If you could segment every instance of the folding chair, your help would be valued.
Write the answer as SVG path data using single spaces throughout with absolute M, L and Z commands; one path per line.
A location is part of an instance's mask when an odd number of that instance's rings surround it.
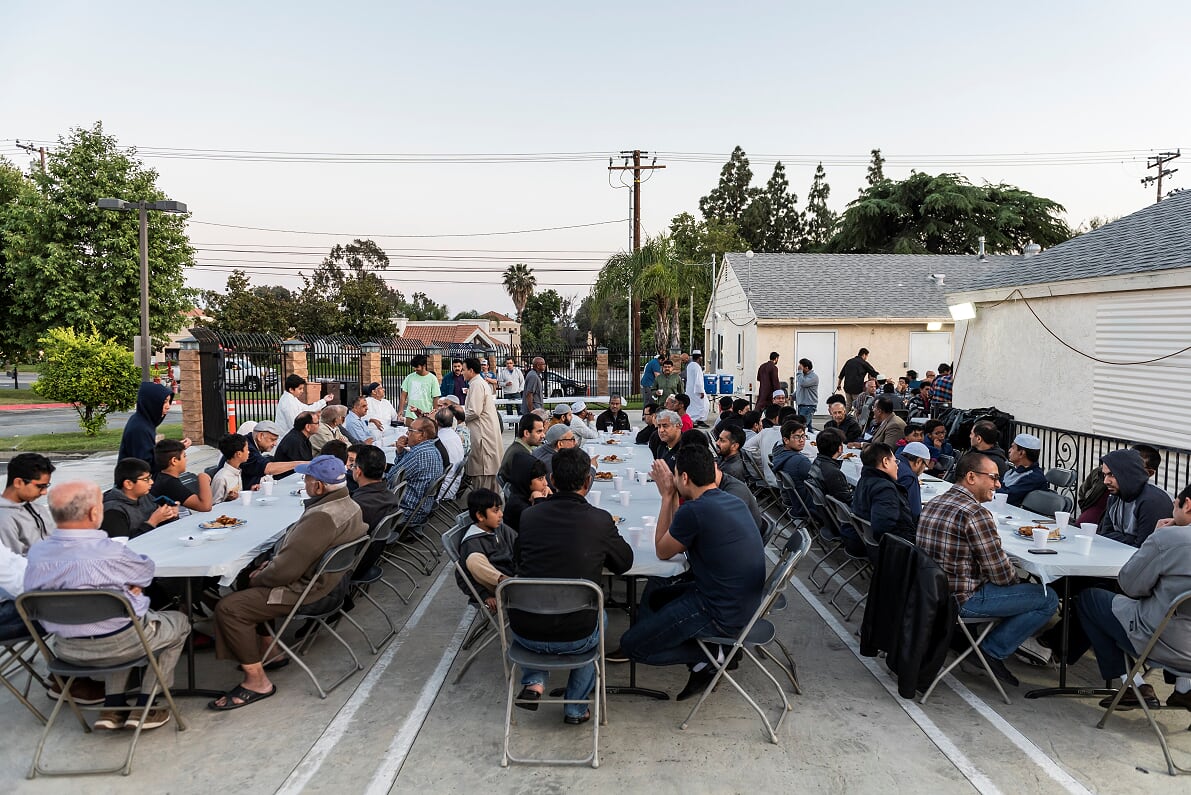
M 345 610 L 341 616 L 359 631 L 369 645 L 372 654 L 377 654 L 380 648 L 397 634 L 397 630 L 389 613 L 368 593 L 368 588 L 378 583 L 388 588 L 405 604 L 409 604 L 409 598 L 394 585 L 385 579 L 379 558 L 367 571 L 361 572 L 354 571 L 350 575 L 350 591 L 353 597 L 360 597 L 374 606 L 382 615 L 390 629 L 379 641 L 374 642 L 365 630 Z M 395 532 L 401 514 L 397 512 L 382 519 L 370 534 L 366 550 L 376 543 L 386 543 Z M 411 590 L 410 597 L 416 589 L 416 582 Z M 398 565 L 398 569 L 409 575 Z
M 761 650 L 776 639 L 776 630 L 773 624 L 764 618 L 771 610 L 778 596 L 792 577 L 794 569 L 810 544 L 801 544 L 801 550 L 778 563 L 769 574 L 764 586 L 760 603 L 749 621 L 735 637 L 710 634 L 697 636 L 696 641 L 716 673 L 680 727 L 684 731 L 721 678 L 725 679 L 741 694 L 762 720 L 771 742 L 777 744 L 777 733 L 788 712 L 792 709 L 783 687 L 753 652 L 754 648 Z M 764 710 L 728 671 L 728 666 L 739 651 L 754 663 L 776 688 L 782 700 L 781 713 L 775 724 L 771 724 Z M 777 663 L 776 657 L 766 650 L 763 655 Z
M 863 540 L 870 556 L 870 571 L 872 558 L 879 548 L 879 543 L 873 534 L 870 521 L 851 513 L 852 524 Z M 850 621 L 853 614 L 857 608 L 866 603 L 868 596 L 867 591 L 852 607 L 845 617 L 845 621 Z
M 588 580 L 511 578 L 501 582 L 496 591 L 498 610 L 497 620 L 502 647 L 506 661 L 507 696 L 502 767 L 507 767 L 510 762 L 537 764 L 590 764 L 594 769 L 599 767 L 598 752 L 599 726 L 606 723 L 607 704 L 605 687 L 604 656 L 605 629 L 602 588 Z M 517 667 L 548 671 L 561 670 L 569 671 L 590 664 L 595 665 L 595 684 L 587 699 L 571 700 L 544 696 L 532 704 L 563 703 L 587 703 L 592 713 L 593 741 L 591 753 L 580 759 L 551 759 L 514 756 L 510 750 L 512 714 L 515 703 L 520 703 L 515 695 L 518 684 Z M 508 628 L 508 618 L 510 609 L 526 614 L 557 617 L 580 613 L 593 615 L 598 631 L 598 644 L 588 652 L 570 655 L 553 655 L 531 651 L 516 641 Z
M 1055 513 L 1066 509 L 1067 502 L 1063 495 L 1044 489 L 1039 489 L 1026 494 L 1020 506 L 1024 509 L 1036 513 L 1054 517 Z
M 270 659 L 274 649 L 279 648 L 305 671 L 323 699 L 332 691 L 357 672 L 363 668 L 351 646 L 336 632 L 326 619 L 341 615 L 343 597 L 329 602 L 322 597 L 309 605 L 304 604 L 313 585 L 325 574 L 345 573 L 354 570 L 371 538 L 366 535 L 327 550 L 320 559 L 313 575 L 294 606 L 277 627 L 273 620 L 273 640 L 262 656 L 264 660 Z M 326 630 L 348 651 L 355 666 L 325 689 L 316 676 L 299 654 L 306 654 L 320 628 Z M 296 621 L 314 621 L 316 626 L 309 632 L 292 648 L 282 640 L 283 632 Z
M 463 646 L 465 650 L 475 647 L 458 672 L 453 683 L 458 684 L 476 658 L 486 647 L 499 638 L 500 631 L 495 614 L 488 610 L 475 587 L 461 559 L 459 551 L 463 536 L 470 525 L 466 512 L 459 516 L 455 527 L 443 534 L 442 543 L 445 552 L 456 572 L 467 586 L 469 593 L 469 602 L 476 607 L 476 614 L 473 618 Z
M 39 774 L 48 776 L 104 774 L 119 772 L 128 776 L 145 717 L 159 692 L 163 695 L 176 722 L 176 731 L 185 731 L 186 725 L 164 680 L 157 658 L 143 631 L 142 623 L 124 592 L 105 590 L 64 590 L 60 591 L 27 591 L 17 598 L 16 607 L 30 634 L 46 661 L 49 673 L 60 683 L 60 693 L 37 745 L 28 774 L 30 780 Z M 82 711 L 118 711 L 139 714 L 138 726 L 134 732 L 123 764 L 104 768 L 45 768 L 40 763 L 47 738 L 64 704 L 69 704 L 86 733 L 93 731 L 83 716 Z M 67 663 L 53 654 L 35 627 L 34 622 L 76 626 L 95 623 L 111 619 L 123 619 L 131 622 L 144 652 L 142 656 L 118 665 L 94 666 Z M 157 678 L 145 706 L 108 707 L 104 706 L 82 707 L 76 703 L 69 689 L 77 677 L 104 676 L 142 667 L 150 667 Z
M 920 703 L 924 705 L 938 683 L 952 670 L 956 667 L 970 654 L 975 653 L 986 673 L 1007 705 L 1012 703 L 996 676 L 992 672 L 979 646 L 990 632 L 1000 623 L 1001 619 L 997 618 L 966 618 L 961 615 L 957 619 L 957 624 L 968 645 L 963 651 L 958 653 L 955 659 L 940 670 L 922 696 Z M 986 626 L 974 637 L 970 628 L 982 624 Z
M 846 546 L 840 545 L 847 558 L 832 574 L 828 581 L 844 571 L 848 566 L 854 566 L 855 570 L 843 580 L 829 602 L 834 607 L 844 616 L 844 610 L 835 602 L 852 580 L 871 571 L 872 567 L 867 555 L 867 550 L 864 554 L 856 555 L 849 551 Z M 853 528 L 853 516 L 849 505 L 832 496 L 826 496 L 828 513 L 840 528 L 846 525 Z
M 774 641 L 782 652 L 786 662 L 783 663 L 770 653 L 766 647 L 758 647 L 759 651 L 777 663 L 790 680 L 794 694 L 802 695 L 801 687 L 797 677 L 797 665 L 789 651 L 779 637 L 775 635 Z M 800 561 L 809 551 L 811 540 L 808 530 L 804 527 L 800 527 L 785 544 L 779 557 L 779 563 L 785 561 L 790 555 L 797 555 Z M 779 592 L 770 610 L 771 613 L 783 611 L 789 605 L 784 590 Z
M 1148 664 L 1154 667 L 1162 667 L 1169 675 L 1191 677 L 1191 664 L 1183 666 L 1183 670 L 1178 670 L 1159 661 L 1149 659 L 1164 630 L 1186 601 L 1191 600 L 1191 591 L 1185 591 L 1176 597 L 1142 651 L 1130 667 L 1130 659 L 1133 655 L 1125 654 L 1126 665 L 1129 669 L 1127 680 L 1144 712 L 1150 726 L 1156 735 L 1163 752 L 1169 775 L 1174 776 L 1191 772 L 1191 768 L 1179 766 L 1173 760 L 1164 732 L 1155 720 L 1152 711 L 1146 704 L 1138 689 L 1135 678 Z M 1125 687 L 1120 687 L 1108 708 L 1097 724 L 1097 728 L 1103 729 L 1115 710 L 1125 691 Z
M 48 721 L 43 713 L 35 707 L 28 698 L 28 694 L 35 681 L 40 687 L 49 688 L 52 684 L 45 679 L 33 665 L 28 656 L 31 651 L 34 656 L 37 650 L 34 638 L 26 633 L 0 642 L 0 681 L 43 725 Z M 28 676 L 23 689 L 18 688 L 15 677 L 22 671 Z

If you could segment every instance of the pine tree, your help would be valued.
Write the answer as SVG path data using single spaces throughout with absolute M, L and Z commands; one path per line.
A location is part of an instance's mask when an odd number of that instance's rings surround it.
M 866 175 L 866 181 L 869 186 L 875 185 L 880 182 L 886 179 L 883 172 L 883 167 L 885 160 L 881 153 L 880 148 L 871 150 L 871 160 Z M 863 193 L 863 190 L 859 192 Z
M 775 165 L 773 173 L 764 190 L 754 200 L 750 206 L 750 210 L 755 206 L 759 208 L 758 216 L 763 220 L 757 240 L 750 241 L 754 250 L 777 253 L 796 251 L 803 232 L 803 216 L 797 209 L 797 196 L 789 191 L 789 185 L 783 164 L 779 161 Z
M 822 251 L 832 236 L 837 222 L 837 215 L 826 205 L 830 190 L 821 161 L 817 166 L 808 195 L 803 235 L 800 250 L 804 252 Z
M 699 208 L 705 220 L 728 220 L 740 224 L 747 208 L 756 190 L 750 188 L 752 173 L 746 153 L 740 146 L 736 146 L 731 154 L 728 162 L 722 168 L 718 186 L 699 200 Z

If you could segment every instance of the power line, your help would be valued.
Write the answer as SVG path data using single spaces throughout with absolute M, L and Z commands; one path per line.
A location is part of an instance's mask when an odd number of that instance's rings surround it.
M 475 285 L 496 286 L 500 282 L 493 280 L 477 280 L 439 279 L 431 280 L 395 277 L 383 272 L 374 274 L 383 281 L 395 283 L 418 284 L 429 286 L 437 285 Z M 197 268 L 203 272 L 220 273 L 231 273 L 239 271 L 252 275 L 273 277 L 279 275 L 276 271 L 252 268 L 239 268 L 227 266 L 207 266 L 197 265 L 188 272 L 194 274 Z M 538 285 L 569 288 L 581 288 L 589 285 L 588 280 L 581 283 L 539 280 Z M 296 276 L 301 274 L 291 274 Z
M 275 267 L 275 269 L 317 269 L 321 262 L 311 261 L 304 262 L 277 260 L 248 260 L 236 258 L 199 257 L 201 262 L 228 262 Z M 506 269 L 502 266 L 483 268 L 467 268 L 456 265 L 439 267 L 415 267 L 401 270 L 404 272 L 433 272 L 462 273 L 503 275 Z M 597 274 L 600 268 L 587 268 L 565 267 L 561 268 L 535 267 L 533 273 L 570 273 Z
M 1149 175 L 1140 179 L 1141 185 L 1148 185 L 1156 182 L 1156 202 L 1160 202 L 1163 198 L 1162 191 L 1162 185 L 1164 177 L 1173 175 L 1179 169 L 1164 169 L 1165 164 L 1181 157 L 1181 149 L 1173 152 L 1164 152 L 1156 156 L 1147 158 L 1147 170 L 1158 168 L 1156 175 Z
M 201 221 L 188 219 L 187 223 L 208 226 L 277 233 L 360 238 L 364 239 L 377 238 L 422 239 L 470 237 L 503 236 L 586 228 L 622 223 L 629 219 L 625 218 L 605 221 L 551 227 L 485 232 L 434 234 L 401 234 L 333 232 L 269 228 Z

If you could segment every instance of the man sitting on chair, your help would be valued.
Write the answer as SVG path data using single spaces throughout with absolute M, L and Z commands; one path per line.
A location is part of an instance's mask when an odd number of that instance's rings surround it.
M 1016 436 L 1008 451 L 1008 460 L 1012 467 L 1003 475 L 1002 486 L 996 491 L 1008 494 L 1008 503 L 1020 507 L 1026 495 L 1033 491 L 1049 489 L 1049 484 L 1044 473 L 1037 463 L 1040 456 L 1041 444 L 1039 437 L 1030 434 L 1022 433 Z
M 263 655 L 272 640 L 265 622 L 286 616 L 292 609 L 314 575 L 321 558 L 329 549 L 365 536 L 367 529 L 359 505 L 350 498 L 346 485 L 346 472 L 343 462 L 332 456 L 324 455 L 296 466 L 295 471 L 304 476 L 304 488 L 308 496 L 303 514 L 286 532 L 273 555 L 248 575 L 248 587 L 225 596 L 218 602 L 215 612 L 217 658 L 239 662 L 244 675 L 241 684 L 211 702 L 209 708 L 220 711 L 237 709 L 273 695 L 277 691 L 266 673 Z M 332 594 L 345 573 L 321 575 L 305 598 L 312 609 L 318 601 Z M 267 662 L 270 668 L 280 667 L 289 661 L 281 656 Z
M 673 581 L 651 580 L 642 596 L 638 621 L 621 637 L 621 649 L 629 658 L 650 665 L 686 664 L 691 668 L 688 682 L 676 699 L 684 700 L 702 692 L 716 674 L 695 639 L 701 634 L 738 635 L 758 607 L 766 574 L 763 543 L 742 501 L 716 487 L 714 458 L 706 445 L 680 446 L 675 459 L 676 473 L 672 473 L 662 460 L 655 461 L 651 471 L 662 500 L 655 533 L 656 554 L 662 561 L 687 552 L 691 577 Z

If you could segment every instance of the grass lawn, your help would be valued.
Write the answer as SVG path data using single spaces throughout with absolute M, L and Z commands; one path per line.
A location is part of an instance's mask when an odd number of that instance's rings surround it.
M 0 405 L 15 405 L 35 403 L 47 403 L 52 402 L 37 394 L 31 389 L 6 389 L 0 388 Z
M 81 431 L 56 434 L 41 434 L 12 437 L 0 437 L 0 450 L 26 452 L 105 452 L 118 450 L 123 430 L 108 428 L 93 437 L 88 437 Z M 182 439 L 182 427 L 180 423 L 167 424 L 160 425 L 157 431 L 167 438 Z

